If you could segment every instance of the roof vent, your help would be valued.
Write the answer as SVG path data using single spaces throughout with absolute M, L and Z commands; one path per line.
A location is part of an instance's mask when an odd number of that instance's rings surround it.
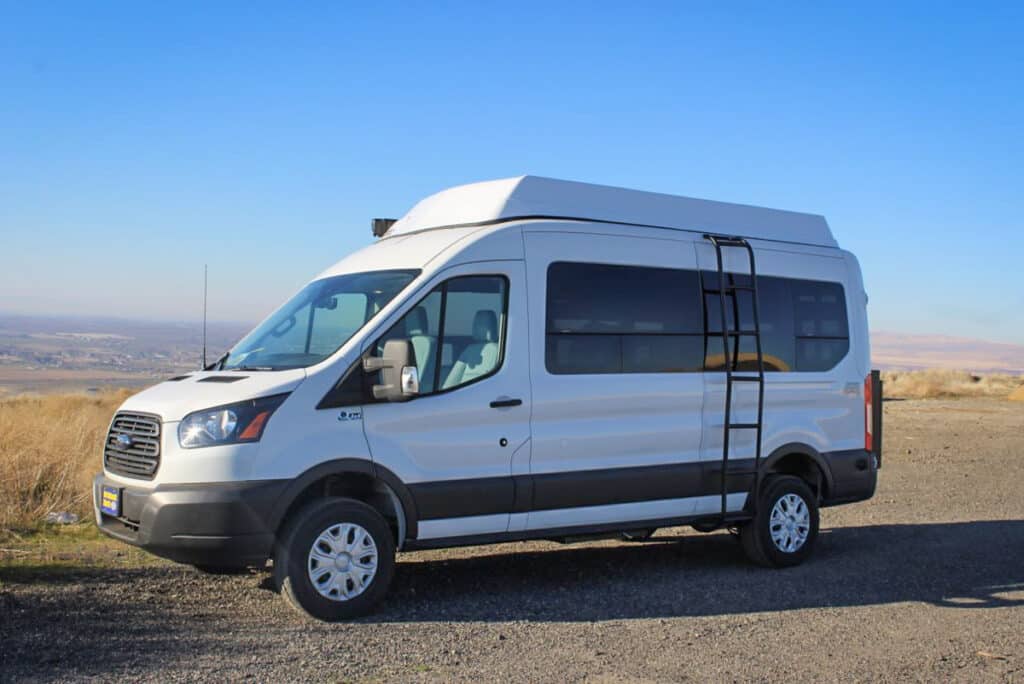
M 386 233 L 397 221 L 397 219 L 389 218 L 373 218 L 371 224 L 373 235 L 378 238 L 383 237 Z

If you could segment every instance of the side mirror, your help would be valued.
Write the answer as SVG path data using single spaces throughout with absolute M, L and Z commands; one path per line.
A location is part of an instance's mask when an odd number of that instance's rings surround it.
M 394 402 L 407 400 L 419 393 L 419 381 L 417 367 L 411 363 L 411 347 L 408 340 L 396 339 L 385 342 L 382 356 L 364 358 L 363 367 L 366 372 L 381 372 L 381 384 L 374 385 L 372 389 L 374 398 Z

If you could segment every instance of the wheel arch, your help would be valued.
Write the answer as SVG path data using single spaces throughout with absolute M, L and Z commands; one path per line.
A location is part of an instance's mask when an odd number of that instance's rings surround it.
M 274 504 L 268 522 L 272 530 L 279 531 L 292 513 L 309 501 L 319 497 L 339 495 L 354 498 L 370 505 L 376 509 L 395 526 L 396 538 L 396 548 L 401 548 L 406 539 L 416 539 L 418 531 L 418 518 L 414 501 L 408 489 L 394 473 L 385 467 L 365 459 L 353 458 L 343 458 L 325 462 L 311 468 L 292 480 Z
M 816 481 L 808 482 L 821 501 L 826 499 L 834 486 L 831 470 L 827 461 L 819 451 L 810 445 L 795 442 L 785 444 L 778 447 L 769 455 L 763 459 L 760 468 L 762 477 L 766 475 L 779 473 L 799 476 L 806 480 L 808 475 L 813 475 Z

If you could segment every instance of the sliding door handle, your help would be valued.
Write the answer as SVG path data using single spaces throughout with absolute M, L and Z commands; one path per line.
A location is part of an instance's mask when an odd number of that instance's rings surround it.
M 523 403 L 521 399 L 515 398 L 505 398 L 503 397 L 490 402 L 490 408 L 499 408 L 519 406 Z

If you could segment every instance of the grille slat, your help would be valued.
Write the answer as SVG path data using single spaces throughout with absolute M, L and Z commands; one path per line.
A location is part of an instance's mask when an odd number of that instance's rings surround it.
M 105 469 L 113 473 L 130 477 L 152 480 L 159 466 L 160 456 L 160 439 L 161 425 L 159 417 L 132 413 L 119 413 L 114 418 L 105 443 L 104 454 Z M 119 444 L 118 437 L 124 435 L 132 439 L 131 445 L 126 448 Z

